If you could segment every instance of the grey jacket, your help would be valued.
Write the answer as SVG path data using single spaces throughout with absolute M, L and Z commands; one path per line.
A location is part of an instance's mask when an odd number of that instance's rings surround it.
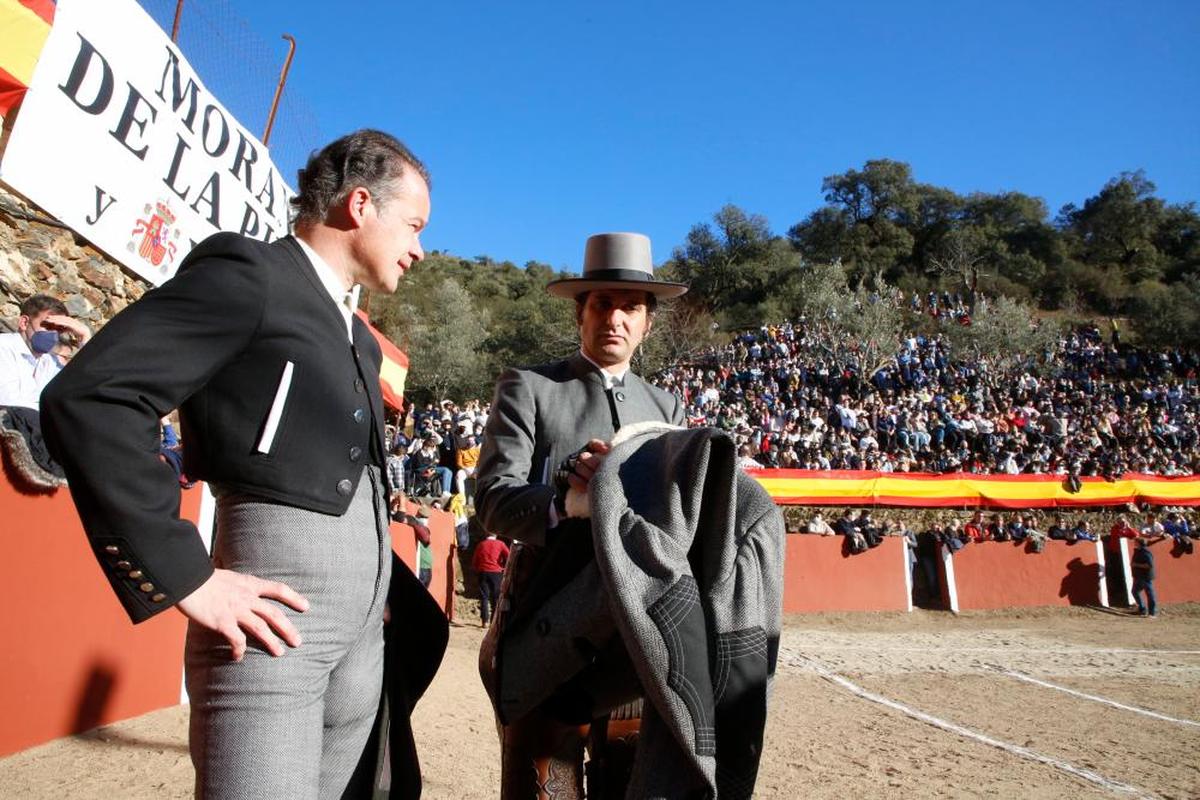
M 611 391 L 612 403 L 599 371 L 578 353 L 569 358 L 532 368 L 506 370 L 498 380 L 477 469 L 476 508 L 485 529 L 532 545 L 545 545 L 550 506 L 555 495 L 548 479 L 561 461 L 594 438 L 608 442 L 620 426 L 645 420 L 680 424 L 685 419 L 681 399 L 645 382 L 631 371 L 626 374 L 623 385 Z

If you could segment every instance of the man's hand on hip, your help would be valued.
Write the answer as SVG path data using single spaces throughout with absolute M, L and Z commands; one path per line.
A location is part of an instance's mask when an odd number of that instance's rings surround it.
M 276 634 L 290 647 L 300 647 L 301 639 L 299 633 L 281 609 L 268 600 L 277 600 L 300 612 L 306 611 L 310 605 L 305 598 L 285 584 L 222 569 L 216 569 L 211 577 L 195 591 L 177 603 L 178 609 L 191 620 L 224 636 L 232 648 L 232 660 L 241 661 L 247 648 L 247 634 L 253 635 L 273 657 L 283 655 L 284 649 Z

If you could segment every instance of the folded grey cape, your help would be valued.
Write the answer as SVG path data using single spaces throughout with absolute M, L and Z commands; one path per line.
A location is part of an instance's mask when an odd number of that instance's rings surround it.
M 636 759 L 627 797 L 646 798 L 691 797 L 750 798 L 753 792 L 763 743 L 769 684 L 774 673 L 781 625 L 785 530 L 782 516 L 766 491 L 737 465 L 735 443 L 724 433 L 712 428 L 680 429 L 655 422 L 623 428 L 591 485 L 592 528 L 598 568 L 606 588 L 612 617 L 634 664 L 646 697 Z

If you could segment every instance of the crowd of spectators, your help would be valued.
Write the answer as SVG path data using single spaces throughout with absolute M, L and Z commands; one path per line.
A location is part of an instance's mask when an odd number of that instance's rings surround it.
M 1115 477 L 1128 471 L 1178 477 L 1200 472 L 1200 355 L 1176 349 L 1144 350 L 1104 337 L 1095 326 L 1071 330 L 1048 352 L 1029 354 L 1019 367 L 1001 369 L 992 359 L 957 359 L 943 334 L 904 336 L 882 365 L 863 365 L 857 357 L 838 358 L 829 346 L 831 333 L 826 324 L 798 320 L 742 333 L 703 360 L 664 371 L 656 382 L 685 398 L 689 425 L 710 425 L 726 430 L 748 448 L 744 453 L 764 467 L 939 473 L 1050 473 Z M 961 303 L 946 306 L 946 315 L 966 314 Z
M 406 433 L 408 419 L 402 416 L 387 426 L 387 435 L 389 439 L 388 478 L 392 491 L 413 496 L 435 496 L 447 501 L 453 494 L 469 499 L 468 480 L 473 478 L 483 439 L 484 430 L 490 405 L 473 399 L 460 406 L 449 400 L 409 409 L 407 416 L 411 418 L 411 436 Z
M 928 544 L 946 545 L 953 551 L 969 544 L 993 541 L 1032 542 L 1039 543 L 1046 540 L 1079 541 L 1099 541 L 1106 537 L 1161 539 L 1169 537 L 1178 545 L 1190 551 L 1192 539 L 1200 538 L 1200 529 L 1194 528 L 1184 514 L 1176 510 L 1145 511 L 1139 520 L 1133 514 L 1119 514 L 1107 530 L 1095 530 L 1087 514 L 1081 514 L 1072 519 L 1067 514 L 1053 513 L 1044 523 L 1032 512 L 973 512 L 964 518 L 954 513 L 940 515 L 919 530 L 910 529 L 903 519 L 878 520 L 870 509 L 843 508 L 829 515 L 818 509 L 803 526 L 802 533 L 829 536 L 839 535 L 848 539 L 850 551 L 858 552 L 875 547 L 887 536 L 902 536 L 918 551 Z

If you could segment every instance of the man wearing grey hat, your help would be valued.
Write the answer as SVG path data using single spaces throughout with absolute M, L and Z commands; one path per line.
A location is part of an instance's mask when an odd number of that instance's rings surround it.
M 649 238 L 637 233 L 605 233 L 587 239 L 582 277 L 551 282 L 546 289 L 554 296 L 575 300 L 581 349 L 570 357 L 540 366 L 504 371 L 498 381 L 477 471 L 476 508 L 485 529 L 521 542 L 509 560 L 501 601 L 481 653 L 481 670 L 503 727 L 502 798 L 582 796 L 582 726 L 604 714 L 602 693 L 622 694 L 622 687 L 607 685 L 631 675 L 620 639 L 611 631 L 596 632 L 595 641 L 572 641 L 580 649 L 578 668 L 548 675 L 536 655 L 554 640 L 554 628 L 564 629 L 572 609 L 553 608 L 553 596 L 593 558 L 586 488 L 617 429 L 635 422 L 684 423 L 682 400 L 649 384 L 630 371 L 630 360 L 651 329 L 658 300 L 683 295 L 687 286 L 654 279 Z

